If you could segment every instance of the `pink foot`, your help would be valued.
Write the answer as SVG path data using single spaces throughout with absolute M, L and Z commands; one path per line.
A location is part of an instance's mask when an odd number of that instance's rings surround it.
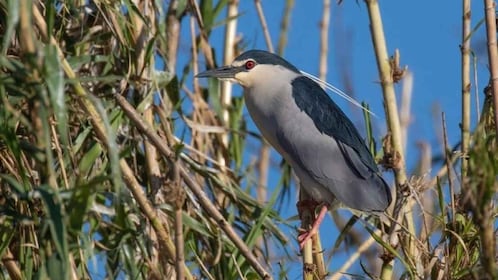
M 298 240 L 300 247 L 301 251 L 304 247 L 305 243 L 313 237 L 318 231 L 319 227 L 323 220 L 328 210 L 328 205 L 326 204 L 324 205 L 323 205 L 318 216 L 315 220 L 310 230 L 305 230 L 301 233 L 298 236 Z M 302 203 L 298 203 L 298 209 L 300 213 L 303 205 L 299 205 Z

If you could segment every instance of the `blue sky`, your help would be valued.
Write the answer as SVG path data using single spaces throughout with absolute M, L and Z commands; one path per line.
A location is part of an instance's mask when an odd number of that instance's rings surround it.
M 460 141 L 459 125 L 461 118 L 460 46 L 461 40 L 461 1 L 448 0 L 444 1 L 416 1 L 384 0 L 380 3 L 389 53 L 392 54 L 397 47 L 401 52 L 401 65 L 407 65 L 414 76 L 414 86 L 412 96 L 412 120 L 408 135 L 406 160 L 409 169 L 414 167 L 418 154 L 415 145 L 417 141 L 424 140 L 432 145 L 433 155 L 442 151 L 438 141 L 441 124 L 441 112 L 445 112 L 447 124 L 449 142 L 452 147 Z M 345 73 L 350 73 L 353 86 L 351 93 L 357 100 L 369 103 L 372 109 L 379 117 L 375 122 L 375 135 L 378 140 L 386 134 L 381 88 L 377 82 L 378 74 L 370 36 L 367 10 L 363 1 L 346 0 L 339 6 L 332 0 L 329 42 L 328 70 L 327 81 L 340 88 L 346 89 L 341 77 Z M 322 13 L 322 1 L 295 1 L 290 21 L 288 42 L 283 56 L 294 65 L 308 73 L 318 74 L 319 48 L 319 24 Z M 241 15 L 238 22 L 238 33 L 242 35 L 249 48 L 267 49 L 253 1 L 241 1 L 240 8 Z M 472 47 L 477 55 L 478 92 L 481 104 L 483 99 L 482 90 L 487 83 L 488 77 L 484 24 L 472 38 Z M 284 0 L 268 0 L 262 2 L 274 45 L 277 43 L 284 4 Z M 338 234 L 328 217 L 321 229 L 324 248 L 331 247 Z M 331 96 L 357 124 L 360 131 L 364 131 L 361 121 L 361 113 L 336 96 Z M 482 19 L 484 9 L 481 1 L 473 1 L 472 12 L 472 26 Z M 224 28 L 221 27 L 214 31 L 210 39 L 210 44 L 221 50 Z M 296 214 L 294 196 L 282 216 L 289 217 Z M 472 83 L 472 126 L 476 124 L 475 99 L 475 87 Z M 339 267 L 345 256 L 338 256 L 328 269 L 334 270 Z M 296 266 L 288 279 L 298 279 L 301 266 Z M 274 172 L 269 180 L 270 187 L 277 183 L 279 175 Z M 185 24 L 182 33 L 188 35 L 188 24 Z M 235 94 L 241 94 L 241 88 L 235 85 Z M 181 45 L 186 46 L 191 43 L 183 41 Z M 401 87 L 397 86 L 398 98 Z M 275 152 L 272 157 L 280 159 Z M 345 61 L 348 67 L 342 67 Z M 221 60 L 221 52 L 217 57 Z

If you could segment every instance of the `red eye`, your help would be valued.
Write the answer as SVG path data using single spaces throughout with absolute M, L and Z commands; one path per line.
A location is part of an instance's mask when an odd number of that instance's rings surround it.
M 256 64 L 254 61 L 250 60 L 245 63 L 245 68 L 248 70 L 252 69 Z

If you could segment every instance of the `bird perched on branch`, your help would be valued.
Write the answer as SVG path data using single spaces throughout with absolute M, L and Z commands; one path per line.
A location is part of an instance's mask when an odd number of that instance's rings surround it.
M 392 199 L 389 187 L 381 176 L 374 160 L 364 141 L 350 120 L 315 80 L 279 56 L 262 50 L 250 50 L 240 55 L 229 65 L 199 73 L 198 78 L 211 77 L 238 83 L 244 88 L 244 98 L 250 115 L 264 137 L 282 156 L 291 166 L 299 179 L 302 190 L 310 197 L 315 204 L 322 207 L 311 229 L 298 235 L 298 240 L 301 246 L 316 233 L 328 209 L 341 205 L 365 212 L 382 212 L 388 207 Z

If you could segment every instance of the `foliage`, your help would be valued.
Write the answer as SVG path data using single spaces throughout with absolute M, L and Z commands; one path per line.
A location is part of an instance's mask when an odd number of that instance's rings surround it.
M 121 1 L 26 1 L 0 0 L 0 257 L 0 279 L 87 279 L 110 278 L 155 279 L 181 278 L 224 279 L 258 279 L 266 272 L 279 279 L 287 279 L 287 270 L 299 261 L 294 237 L 286 233 L 293 229 L 291 222 L 280 217 L 277 211 L 288 194 L 291 177 L 288 165 L 272 164 L 282 172 L 279 186 L 267 191 L 257 178 L 261 173 L 262 164 L 249 161 L 255 144 L 264 142 L 257 133 L 249 130 L 243 111 L 244 101 L 239 97 L 231 97 L 228 105 L 220 101 L 219 82 L 210 81 L 207 88 L 201 88 L 191 75 L 205 67 L 198 56 L 202 54 L 208 67 L 213 67 L 224 46 L 210 46 L 211 30 L 236 18 L 222 15 L 231 1 Z M 359 232 L 352 227 L 357 218 L 345 223 L 339 215 L 334 215 L 337 226 L 343 228 L 336 247 L 326 252 L 332 255 L 348 248 L 374 257 L 361 264 L 365 271 L 354 271 L 349 273 L 378 275 L 377 256 L 382 249 L 384 262 L 396 260 L 396 273 L 417 278 L 440 278 L 465 279 L 495 270 L 493 254 L 481 248 L 493 246 L 496 209 L 492 207 L 497 186 L 496 134 L 492 130 L 472 135 L 474 143 L 469 154 L 469 169 L 460 194 L 453 197 L 452 185 L 444 174 L 428 181 L 416 175 L 410 182 L 410 192 L 399 192 L 398 201 L 420 215 L 416 217 L 417 233 L 403 226 L 395 235 L 402 241 L 395 249 L 371 223 L 363 223 L 365 231 Z M 359 250 L 369 232 L 380 245 L 370 250 Z M 181 39 L 192 41 L 191 54 L 178 50 Z M 451 171 L 455 162 L 448 152 L 442 169 Z M 366 113 L 369 146 L 375 150 L 369 117 Z M 180 27 L 192 27 L 192 38 L 181 38 Z M 237 42 L 230 47 L 238 51 L 245 42 Z M 181 55 L 185 65 L 177 65 Z M 387 138 L 382 154 L 385 159 Z

